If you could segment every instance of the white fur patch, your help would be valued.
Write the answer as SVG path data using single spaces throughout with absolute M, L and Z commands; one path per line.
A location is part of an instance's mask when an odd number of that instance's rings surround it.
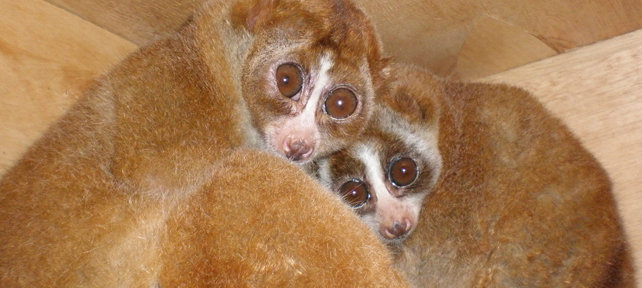
M 316 122 L 316 114 L 319 103 L 322 100 L 324 92 L 331 83 L 328 71 L 333 67 L 334 63 L 326 53 L 319 60 L 319 68 L 311 74 L 313 78 L 309 90 L 304 88 L 301 93 L 309 93 L 309 97 L 303 98 L 300 101 L 306 101 L 305 105 L 299 114 L 285 117 L 268 125 L 266 129 L 270 145 L 282 155 L 286 155 L 284 144 L 288 139 L 294 139 L 303 140 L 310 145 L 315 146 L 314 151 L 303 162 L 312 159 L 322 141 L 318 125 Z
M 360 145 L 357 149 L 357 157 L 364 165 L 366 169 L 365 173 L 371 189 L 371 193 L 375 194 L 377 198 L 377 207 L 382 203 L 388 202 L 395 198 L 389 192 L 385 183 L 387 177 L 383 174 L 384 170 L 381 164 L 379 156 L 376 150 L 371 145 Z
M 320 103 L 323 93 L 330 82 L 330 78 L 328 72 L 334 65 L 334 63 L 327 54 L 321 57 L 316 79 L 315 78 L 312 86 L 312 90 L 304 108 L 300 116 L 302 121 L 306 122 L 310 122 L 314 123 L 318 106 Z

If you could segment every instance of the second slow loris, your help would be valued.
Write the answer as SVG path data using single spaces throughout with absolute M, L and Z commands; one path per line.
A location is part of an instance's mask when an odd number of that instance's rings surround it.
M 442 85 L 426 72 L 410 68 L 396 67 L 390 71 L 390 91 L 381 97 L 381 101 L 402 120 L 418 125 L 427 117 L 434 115 L 438 120 L 425 122 L 425 131 L 434 131 L 443 164 L 438 182 L 423 204 L 421 214 L 412 235 L 393 246 L 397 265 L 416 287 L 635 287 L 630 253 L 611 190 L 608 176 L 595 159 L 560 121 L 551 116 L 533 97 L 520 89 L 499 85 L 447 83 Z M 352 148 L 332 156 L 320 174 L 333 190 L 340 192 L 355 175 L 368 175 L 359 179 L 379 199 L 400 199 L 431 190 L 422 168 L 431 165 L 420 159 L 417 179 L 396 171 L 397 141 L 379 143 L 374 154 L 389 155 L 379 163 L 362 156 L 362 150 Z M 371 199 L 371 211 L 392 210 L 394 201 L 379 203 Z M 422 155 L 416 144 L 403 155 Z M 397 129 L 397 135 L 409 134 L 414 129 Z M 379 196 L 386 186 L 391 195 Z M 359 147 L 373 141 L 367 139 L 354 146 Z M 403 175 L 401 185 L 395 183 L 397 175 Z M 359 189 L 347 195 L 353 197 Z

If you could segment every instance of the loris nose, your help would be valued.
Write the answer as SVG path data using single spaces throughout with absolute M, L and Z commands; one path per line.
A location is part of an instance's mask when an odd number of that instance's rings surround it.
M 299 161 L 307 159 L 312 153 L 314 149 L 314 145 L 302 139 L 298 139 L 286 138 L 284 145 L 284 150 L 287 158 L 293 161 Z
M 385 228 L 384 231 L 383 236 L 388 239 L 393 239 L 400 238 L 406 235 L 410 230 L 412 226 L 409 219 L 405 218 L 401 221 L 394 221 L 392 227 Z

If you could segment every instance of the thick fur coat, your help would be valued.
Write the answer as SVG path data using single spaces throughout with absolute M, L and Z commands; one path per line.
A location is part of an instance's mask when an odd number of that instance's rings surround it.
M 391 91 L 383 96 L 383 102 L 411 123 L 420 123 L 431 113 L 439 113 L 439 149 L 443 158 L 443 166 L 437 187 L 426 197 L 417 229 L 396 251 L 396 263 L 415 286 L 422 287 L 635 287 L 631 256 L 612 193 L 608 176 L 596 160 L 560 121 L 552 116 L 533 97 L 523 90 L 502 85 L 449 83 L 443 84 L 428 73 L 416 69 L 400 68 L 390 73 Z
M 4 177 L 0 186 L 0 287 L 299 287 L 303 286 L 320 287 L 406 287 L 404 281 L 394 270 L 384 248 L 362 223 L 334 198 L 266 145 L 265 133 L 257 126 L 280 118 L 268 109 L 284 109 L 273 103 L 260 118 L 252 115 L 256 99 L 270 103 L 255 82 L 265 63 L 254 59 L 274 60 L 262 48 L 271 48 L 275 51 L 297 39 L 299 60 L 314 69 L 317 54 L 331 55 L 334 63 L 326 78 L 349 82 L 359 101 L 359 114 L 339 127 L 320 115 L 318 153 L 340 148 L 348 135 L 361 132 L 360 122 L 368 118 L 368 103 L 373 97 L 380 59 L 378 41 L 364 16 L 349 3 L 341 1 L 241 1 L 210 2 L 177 34 L 142 48 L 97 81 L 75 107 L 46 133 Z M 269 154 L 242 150 L 246 147 L 268 150 Z

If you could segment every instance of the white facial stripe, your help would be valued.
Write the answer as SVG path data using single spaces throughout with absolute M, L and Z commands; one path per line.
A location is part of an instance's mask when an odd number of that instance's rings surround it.
M 379 156 L 375 149 L 372 146 L 364 144 L 359 146 L 356 154 L 358 159 L 363 163 L 366 168 L 365 173 L 371 189 L 371 193 L 375 194 L 377 198 L 377 205 L 379 206 L 388 202 L 395 200 L 395 197 L 390 194 L 385 184 L 386 178 L 383 173 L 384 169 L 381 166 Z
M 321 57 L 317 76 L 312 87 L 312 90 L 304 108 L 302 112 L 302 117 L 305 119 L 310 118 L 314 121 L 319 103 L 326 87 L 330 82 L 330 78 L 327 72 L 332 68 L 334 64 L 330 58 L 327 54 Z
M 316 112 L 320 101 L 326 86 L 330 83 L 328 72 L 334 64 L 330 58 L 325 54 L 320 60 L 319 66 L 320 67 L 317 73 L 312 73 L 313 75 L 317 75 L 313 85 L 312 90 L 304 108 L 301 113 L 295 116 L 288 121 L 288 125 L 292 127 L 316 127 Z M 315 138 L 319 138 L 321 135 L 315 135 Z M 317 130 L 315 134 L 319 133 Z

